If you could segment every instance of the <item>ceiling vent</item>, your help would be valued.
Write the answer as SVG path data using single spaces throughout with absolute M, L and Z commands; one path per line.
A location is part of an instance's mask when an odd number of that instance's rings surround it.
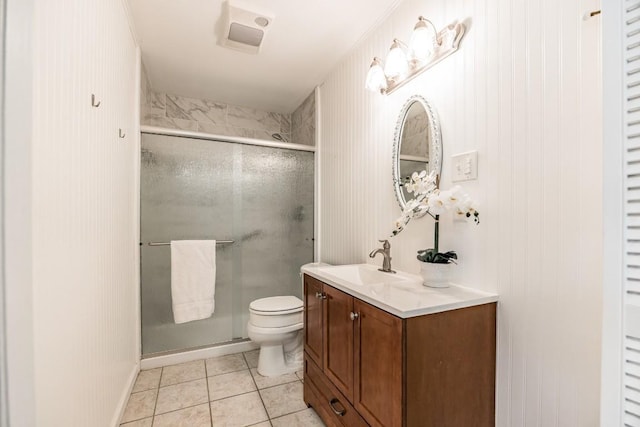
M 222 30 L 222 36 L 220 39 L 220 45 L 243 52 L 255 54 L 259 52 L 265 38 L 266 34 L 269 30 L 273 21 L 273 17 L 269 14 L 251 10 L 245 5 L 237 1 L 228 1 L 226 4 L 226 10 L 223 15 Z

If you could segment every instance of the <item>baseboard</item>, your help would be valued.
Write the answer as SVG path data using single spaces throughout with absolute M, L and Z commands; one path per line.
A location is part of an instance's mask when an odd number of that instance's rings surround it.
M 221 345 L 180 352 L 149 357 L 141 360 L 140 367 L 141 370 L 146 370 L 176 364 L 214 357 L 254 350 L 260 347 L 249 340 L 241 342 L 225 344 Z
M 117 409 L 114 415 L 114 417 L 110 425 L 114 427 L 118 427 L 123 416 L 128 402 L 129 397 L 132 391 L 140 369 L 140 363 L 136 363 L 133 368 L 128 380 L 128 384 L 123 393 L 118 403 Z

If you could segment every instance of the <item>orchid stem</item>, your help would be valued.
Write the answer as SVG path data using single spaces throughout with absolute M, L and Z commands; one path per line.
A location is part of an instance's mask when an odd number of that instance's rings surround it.
M 436 254 L 439 253 L 438 242 L 439 244 L 439 215 L 435 215 L 434 220 L 435 218 L 434 235 L 434 249 Z

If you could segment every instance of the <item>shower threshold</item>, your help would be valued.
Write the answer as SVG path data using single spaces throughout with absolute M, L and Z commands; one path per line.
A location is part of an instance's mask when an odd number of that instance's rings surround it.
M 259 349 L 259 346 L 247 338 L 239 338 L 229 341 L 203 346 L 146 354 L 141 356 L 141 370 L 151 369 L 161 367 L 203 359 Z

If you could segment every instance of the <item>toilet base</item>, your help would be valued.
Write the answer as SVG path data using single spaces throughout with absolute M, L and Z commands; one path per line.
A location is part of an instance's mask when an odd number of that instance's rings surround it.
M 282 344 L 277 344 L 273 345 L 261 344 L 257 370 L 260 375 L 267 377 L 272 377 L 296 372 L 297 371 L 302 370 L 302 363 L 286 363 Z

